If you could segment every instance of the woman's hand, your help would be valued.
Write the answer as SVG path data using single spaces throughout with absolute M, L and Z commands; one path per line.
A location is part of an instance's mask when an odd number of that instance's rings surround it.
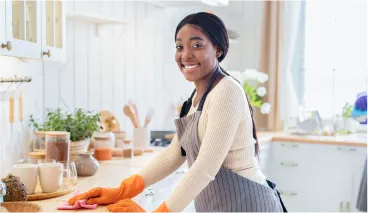
M 112 212 L 147 212 L 141 206 L 132 200 L 130 199 L 125 199 L 117 202 L 108 206 L 108 210 Z
M 108 188 L 96 187 L 84 193 L 73 197 L 68 201 L 69 205 L 73 205 L 79 200 L 87 200 L 87 204 L 94 204 L 105 205 L 114 203 L 119 200 L 121 193 L 122 195 L 122 190 L 120 187 L 116 188 Z
M 121 182 L 120 187 L 114 188 L 104 188 L 100 187 L 94 188 L 85 193 L 78 195 L 73 197 L 68 201 L 69 205 L 74 205 L 76 201 L 81 200 L 87 200 L 87 204 L 100 204 L 104 205 L 111 204 L 124 199 L 129 198 L 133 198 L 144 190 L 144 181 L 140 175 L 134 175 Z
M 141 206 L 132 200 L 130 199 L 125 199 L 117 202 L 108 206 L 108 210 L 112 212 L 147 212 Z M 153 212 L 169 212 L 169 210 L 164 202 Z

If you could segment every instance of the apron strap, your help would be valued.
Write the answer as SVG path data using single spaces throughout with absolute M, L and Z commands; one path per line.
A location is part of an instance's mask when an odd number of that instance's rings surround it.
M 211 89 L 213 85 L 216 80 L 217 77 L 221 72 L 219 65 L 216 69 L 216 70 L 210 80 L 210 82 L 199 104 L 197 111 L 202 111 L 204 104 L 205 101 L 207 96 L 211 90 Z
M 210 82 L 206 90 L 206 91 L 201 100 L 198 109 L 198 111 L 202 111 L 203 105 L 206 98 L 212 86 L 221 70 L 220 71 L 219 65 L 211 78 Z M 196 91 L 196 89 L 194 89 L 189 99 L 183 103 L 180 114 L 180 118 L 185 117 L 190 110 L 192 103 L 192 98 L 193 98 Z M 182 156 L 186 156 L 186 152 L 182 146 L 181 148 L 181 154 Z

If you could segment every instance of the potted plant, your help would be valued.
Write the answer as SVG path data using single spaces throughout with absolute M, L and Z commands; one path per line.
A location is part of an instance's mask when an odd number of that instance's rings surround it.
M 36 131 L 66 131 L 70 133 L 70 138 L 71 142 L 70 147 L 70 160 L 76 160 L 78 154 L 86 152 L 88 148 L 92 134 L 99 129 L 99 123 L 100 114 L 91 112 L 81 109 L 76 109 L 73 113 L 64 112 L 59 108 L 55 110 L 48 110 L 46 117 L 45 122 L 42 124 L 37 123 L 32 115 L 30 117 L 30 124 L 34 127 Z
M 359 123 L 355 120 L 353 119 L 351 115 L 353 110 L 353 105 L 349 104 L 350 103 L 345 103 L 344 107 L 342 109 L 343 125 L 343 129 L 341 129 L 337 132 L 340 134 L 348 134 L 355 133 L 359 125 Z

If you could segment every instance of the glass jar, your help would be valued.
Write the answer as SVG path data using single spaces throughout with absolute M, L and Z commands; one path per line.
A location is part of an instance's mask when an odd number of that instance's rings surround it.
M 45 150 L 45 136 L 47 132 L 43 131 L 36 131 L 35 133 L 34 131 L 33 142 L 33 152 L 44 152 Z
M 45 159 L 48 160 L 64 161 L 68 161 L 69 159 L 70 145 L 70 133 L 68 132 L 60 132 L 57 131 L 53 132 L 47 132 L 45 141 L 46 147 L 46 155 Z
M 111 132 L 95 132 L 93 135 L 93 145 L 95 149 L 98 148 L 107 148 L 111 149 L 115 147 L 115 135 Z
M 126 139 L 126 132 L 124 131 L 112 131 L 115 136 L 115 147 L 117 147 L 122 148 L 124 140 Z
M 81 153 L 80 152 L 79 157 L 76 162 L 76 167 L 78 176 L 92 176 L 97 172 L 99 168 L 99 164 L 97 160 L 92 156 L 93 154 L 93 152 L 87 152 L 85 153 Z

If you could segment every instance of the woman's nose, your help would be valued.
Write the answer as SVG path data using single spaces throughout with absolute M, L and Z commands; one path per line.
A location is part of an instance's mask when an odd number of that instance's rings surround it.
M 181 55 L 182 60 L 185 60 L 193 58 L 193 56 L 192 51 L 188 48 L 184 48 L 182 52 L 182 57 Z

